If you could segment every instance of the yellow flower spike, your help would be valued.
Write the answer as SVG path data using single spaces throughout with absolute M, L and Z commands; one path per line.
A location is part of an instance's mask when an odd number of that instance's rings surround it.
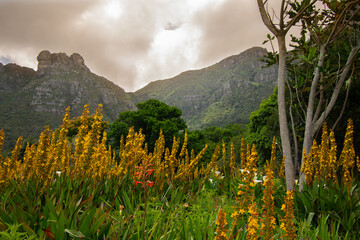
M 231 142 L 230 149 L 230 174 L 232 178 L 235 178 L 236 173 L 235 162 L 235 151 L 233 142 Z
M 327 181 L 329 181 L 331 177 L 330 164 L 330 159 L 329 152 L 330 154 L 329 143 L 329 135 L 327 130 L 327 126 L 326 122 L 324 122 L 322 130 L 322 140 L 320 149 L 319 164 L 319 176 L 320 180 Z
M 284 154 L 281 164 L 278 166 L 279 178 L 284 179 L 285 179 L 285 161 L 286 157 Z
M 254 143 L 251 150 L 251 154 L 250 152 L 245 169 L 244 173 L 245 172 L 248 172 L 248 178 L 252 181 L 254 180 L 255 174 L 257 170 L 256 166 L 258 158 L 258 155 L 255 148 L 255 147 Z
M 351 176 L 350 172 L 353 167 L 354 167 L 355 163 L 355 152 L 353 144 L 353 123 L 351 119 L 349 119 L 348 122 L 345 136 L 344 141 L 343 149 L 342 150 L 339 160 L 342 165 L 343 173 L 343 179 L 344 185 L 347 189 L 351 190 Z
M 247 154 L 248 157 L 245 168 L 241 174 L 242 184 L 239 184 L 238 189 L 238 196 L 240 196 L 236 198 L 238 205 L 237 207 L 240 209 L 249 209 L 249 204 L 255 199 L 254 190 L 255 185 L 254 180 L 255 174 L 257 170 L 256 165 L 258 157 L 254 144 L 251 152 Z
M 217 170 L 217 162 L 220 152 L 220 147 L 218 144 L 215 149 L 210 162 L 207 166 L 204 173 L 205 176 L 203 176 L 207 179 L 209 178 L 211 173 Z
M 274 135 L 272 143 L 271 157 L 270 160 L 270 168 L 275 174 L 276 168 L 276 139 Z
M 80 118 L 81 125 L 80 126 L 78 129 L 78 132 L 76 140 L 74 156 L 76 158 L 80 155 L 83 149 L 84 139 L 85 135 L 88 131 L 88 121 L 89 115 L 88 117 L 89 111 L 89 106 L 87 105 L 85 105 L 83 111 L 83 112 Z
M 287 191 L 284 203 L 281 208 L 281 209 L 284 213 L 283 219 L 282 217 L 280 221 L 281 223 L 280 228 L 284 231 L 281 235 L 281 239 L 290 240 L 295 240 L 296 238 L 296 228 L 294 222 L 295 218 L 294 213 L 294 205 L 293 201 L 294 197 L 294 192 L 292 191 Z
M 58 139 L 57 138 L 55 150 L 56 151 L 55 158 L 56 165 L 55 167 L 55 171 L 59 171 L 63 174 L 68 174 L 68 164 L 70 160 L 71 147 L 69 143 L 68 144 L 67 135 L 69 130 L 70 116 L 70 107 L 67 107 L 66 112 L 63 119 L 63 123 L 60 128 Z
M 197 166 L 194 172 L 194 176 L 193 179 L 195 180 L 199 179 L 199 169 Z
M 155 145 L 153 154 L 153 158 L 152 162 L 154 165 L 155 171 L 155 175 L 157 178 L 160 174 L 161 168 L 161 163 L 165 150 L 165 141 L 162 130 L 160 130 L 159 137 L 156 142 Z
M 259 214 L 258 214 L 256 202 L 253 202 L 250 206 L 248 211 L 250 215 L 248 219 L 247 238 L 247 239 L 252 240 L 258 239 L 259 219 Z
M 215 240 L 226 240 L 227 238 L 227 224 L 226 214 L 225 212 L 221 207 L 220 210 L 219 210 L 216 222 L 217 227 L 216 230 L 216 235 Z
M 5 136 L 3 129 L 1 129 L 0 132 L 0 188 L 1 190 L 1 186 L 5 183 L 5 172 L 3 166 L 3 157 L 1 153 L 2 153 L 2 149 L 4 140 L 4 136 Z
M 193 175 L 195 168 L 205 153 L 208 147 L 208 145 L 205 145 L 205 146 L 199 154 L 194 158 L 192 160 L 188 166 L 187 173 L 188 175 L 188 179 L 191 180 L 191 175 Z
M 274 176 L 274 174 L 271 168 L 271 165 L 268 161 L 266 165 L 265 164 L 265 169 L 266 177 L 263 183 L 264 189 L 263 202 L 262 209 L 263 209 L 261 221 L 261 229 L 260 234 L 263 239 L 272 239 L 270 238 L 274 235 L 275 225 L 275 221 L 274 200 L 275 189 L 273 180 Z
M 33 166 L 32 167 L 32 162 L 34 154 L 35 145 L 31 145 L 31 147 L 29 143 L 27 143 L 24 154 L 23 161 L 23 166 L 22 170 L 23 180 L 28 180 L 30 175 L 31 175 L 31 170 Z
M 352 178 L 350 172 L 348 168 L 347 167 L 344 171 L 343 180 L 344 184 L 343 182 L 345 188 L 348 190 L 348 193 L 351 189 L 352 185 Z
M 0 163 L 2 162 L 3 158 L 2 153 L 1 155 L 3 146 L 5 134 L 3 129 L 1 129 L 0 132 Z
M 343 167 L 345 167 L 350 168 L 354 166 L 355 160 L 355 152 L 353 144 L 353 123 L 351 119 L 349 119 L 348 122 L 345 136 L 344 141 L 343 149 L 341 154 L 340 157 L 340 162 L 341 162 Z
M 308 155 L 309 161 L 311 161 L 312 162 L 314 171 L 314 175 L 313 180 L 317 179 L 318 181 L 320 178 L 320 158 L 319 147 L 317 144 L 316 140 L 313 140 L 313 144 L 310 150 L 309 157 Z
M 181 158 L 185 156 L 185 152 L 187 148 L 188 139 L 187 135 L 187 131 L 185 131 L 184 138 L 184 142 L 179 155 L 179 158 Z
M 20 170 L 20 163 L 19 158 L 21 147 L 22 142 L 23 138 L 21 135 L 17 140 L 16 144 L 13 150 L 12 151 L 10 162 L 11 163 L 7 166 L 9 167 L 7 171 L 9 174 L 8 178 L 19 178 Z
M 226 146 L 224 141 L 222 138 L 222 164 L 223 170 L 222 170 L 225 175 L 226 169 Z
M 303 162 L 302 171 L 305 175 L 305 179 L 308 184 L 312 184 L 313 182 L 313 165 L 312 158 L 307 156 L 306 154 L 306 150 L 304 148 L 303 150 Z
M 337 157 L 337 147 L 333 130 L 332 132 L 331 130 L 329 139 L 330 141 L 330 147 L 329 160 L 330 170 L 329 174 L 331 174 L 331 178 L 334 182 L 338 182 L 337 175 L 338 166 Z
M 242 138 L 241 141 L 241 146 L 240 153 L 241 163 L 240 168 L 242 169 L 246 168 L 245 167 L 247 156 L 246 157 L 247 152 L 247 148 L 244 138 Z

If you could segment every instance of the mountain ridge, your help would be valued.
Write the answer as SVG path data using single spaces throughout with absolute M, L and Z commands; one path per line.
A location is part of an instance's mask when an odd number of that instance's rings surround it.
M 277 67 L 264 68 L 265 64 L 260 59 L 264 57 L 267 53 L 266 49 L 258 47 L 253 47 L 239 54 L 228 57 L 211 66 L 202 69 L 186 71 L 170 79 L 160 80 L 149 83 L 148 85 L 134 93 L 136 102 L 141 102 L 150 98 L 155 98 L 164 102 L 170 105 L 175 105 L 183 111 L 183 116 L 192 129 L 202 128 L 213 125 L 225 126 L 226 124 L 239 123 L 248 123 L 248 119 L 252 111 L 256 110 L 262 100 L 271 94 L 275 85 L 277 77 Z M 245 102 L 252 104 L 251 108 L 244 107 Z M 243 96 L 243 99 L 238 96 Z
M 263 68 L 264 64 L 260 60 L 268 52 L 263 48 L 255 47 L 236 55 L 230 56 L 213 65 L 197 70 L 190 70 L 168 79 L 155 81 L 134 92 L 128 92 L 105 78 L 92 73 L 79 53 L 75 53 L 69 56 L 64 53 L 51 53 L 47 50 L 41 51 L 37 57 L 38 63 L 38 71 L 11 63 L 5 65 L 0 63 L 0 109 L 2 113 L 0 117 L 0 129 L 4 129 L 6 136 L 5 143 L 9 138 L 12 146 L 19 135 L 37 137 L 45 125 L 55 128 L 61 124 L 61 120 L 67 106 L 71 106 L 71 117 L 80 116 L 85 104 L 90 105 L 90 111 L 94 112 L 99 103 L 103 104 L 104 120 L 111 121 L 115 120 L 120 112 L 134 110 L 136 109 L 136 104 L 151 98 L 156 98 L 170 105 L 179 107 L 183 112 L 183 116 L 190 129 L 198 129 L 213 125 L 223 126 L 232 123 L 247 123 L 250 113 L 257 108 L 262 100 L 270 95 L 275 85 L 277 68 Z
M 83 59 L 79 54 L 75 54 L 68 56 L 63 53 L 51 53 L 48 51 L 42 51 L 38 56 L 38 71 L 28 68 L 19 66 L 15 64 L 9 64 L 0 66 L 0 129 L 4 129 L 5 133 L 5 147 L 13 146 L 17 137 L 22 136 L 26 138 L 38 136 L 45 126 L 49 126 L 53 129 L 60 125 L 67 106 L 71 106 L 71 117 L 80 116 L 83 110 L 84 105 L 89 105 L 90 111 L 93 114 L 99 103 L 103 104 L 103 110 L 104 120 L 109 121 L 113 121 L 117 117 L 119 112 L 136 109 L 134 103 L 124 90 L 112 82 L 91 72 L 86 66 Z

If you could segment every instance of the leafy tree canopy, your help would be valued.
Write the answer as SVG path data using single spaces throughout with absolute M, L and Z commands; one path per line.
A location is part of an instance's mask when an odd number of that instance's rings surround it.
M 246 138 L 248 144 L 251 146 L 255 144 L 257 151 L 259 155 L 259 161 L 264 162 L 270 159 L 271 153 L 271 149 L 273 136 L 276 136 L 279 140 L 279 129 L 277 107 L 277 88 L 275 88 L 274 93 L 270 95 L 268 99 L 263 100 L 260 105 L 259 109 L 251 113 L 250 119 L 250 123 L 247 125 L 248 129 L 248 134 Z
M 151 99 L 137 105 L 138 111 L 128 111 L 120 113 L 118 117 L 109 127 L 109 141 L 113 148 L 118 149 L 120 144 L 120 140 L 122 135 L 126 137 L 130 127 L 134 126 L 135 131 L 139 131 L 141 129 L 146 138 L 145 140 L 147 143 L 150 150 L 154 148 L 155 143 L 159 136 L 160 130 L 162 130 L 165 138 L 166 147 L 171 147 L 173 136 L 178 137 L 181 131 L 187 128 L 186 122 L 182 119 L 182 111 L 174 106 L 170 106 L 156 99 Z

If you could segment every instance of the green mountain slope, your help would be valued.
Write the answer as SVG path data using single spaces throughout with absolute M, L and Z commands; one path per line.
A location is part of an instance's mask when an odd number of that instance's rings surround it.
M 30 136 L 37 137 L 46 124 L 53 128 L 60 125 L 67 106 L 71 106 L 71 116 L 73 117 L 81 115 L 84 105 L 89 104 L 91 114 L 101 102 L 104 106 L 104 119 L 108 121 L 113 121 L 117 116 L 119 112 L 130 110 L 134 110 L 135 106 L 123 89 L 111 82 L 90 72 L 80 55 L 74 54 L 70 57 L 63 53 L 55 53 L 51 54 L 47 51 L 42 51 L 38 57 L 38 72 L 31 69 L 18 66 L 14 64 L 0 65 L 0 129 L 4 129 L 5 133 L 5 148 L 14 145 L 17 137 L 22 136 L 26 138 Z
M 200 70 L 188 71 L 170 79 L 153 82 L 141 89 L 135 92 L 135 102 L 141 102 L 151 98 L 155 98 L 168 104 L 178 106 L 183 112 L 183 116 L 190 129 L 198 129 L 213 125 L 222 126 L 235 123 L 247 123 L 251 112 L 257 109 L 261 101 L 269 96 L 273 91 L 277 77 L 277 69 L 275 66 L 270 68 L 263 68 L 264 64 L 260 60 L 267 52 L 264 48 L 255 47 L 237 55 L 229 57 L 212 66 Z
M 261 101 L 266 98 L 272 93 L 276 81 L 277 67 L 263 68 L 263 64 L 260 60 L 267 52 L 262 48 L 256 47 L 239 54 L 225 59 L 214 65 L 200 70 L 188 71 L 170 79 L 153 82 L 134 93 L 126 93 L 123 89 L 104 78 L 93 74 L 86 66 L 82 57 L 78 54 L 67 55 L 63 53 L 52 53 L 43 50 L 38 56 L 38 71 L 13 64 L 0 65 L 0 128 L 5 130 L 5 148 L 13 147 L 18 136 L 31 137 L 37 137 L 46 125 L 54 128 L 60 125 L 67 106 L 71 107 L 72 118 L 81 115 L 84 105 L 88 104 L 92 114 L 100 102 L 104 107 L 104 119 L 108 121 L 114 121 L 120 112 L 136 109 L 135 104 L 151 98 L 156 98 L 170 105 L 179 107 L 183 112 L 183 116 L 190 129 L 198 129 L 213 125 L 222 126 L 233 123 L 247 123 L 251 112 L 257 109 Z

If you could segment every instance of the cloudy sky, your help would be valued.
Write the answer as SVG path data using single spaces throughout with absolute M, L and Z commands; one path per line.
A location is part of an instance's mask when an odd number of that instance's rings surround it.
M 93 72 L 114 82 L 127 91 L 134 91 L 144 86 L 151 81 L 172 77 L 186 70 L 201 68 L 215 63 L 228 56 L 237 54 L 253 46 L 261 46 L 268 32 L 261 20 L 255 0 L 74 0 L 0 0 L 0 61 L 5 62 L 9 61 L 36 69 L 37 65 L 36 58 L 39 52 L 46 49 L 52 52 L 64 52 L 69 55 L 76 52 L 83 56 L 86 64 Z

